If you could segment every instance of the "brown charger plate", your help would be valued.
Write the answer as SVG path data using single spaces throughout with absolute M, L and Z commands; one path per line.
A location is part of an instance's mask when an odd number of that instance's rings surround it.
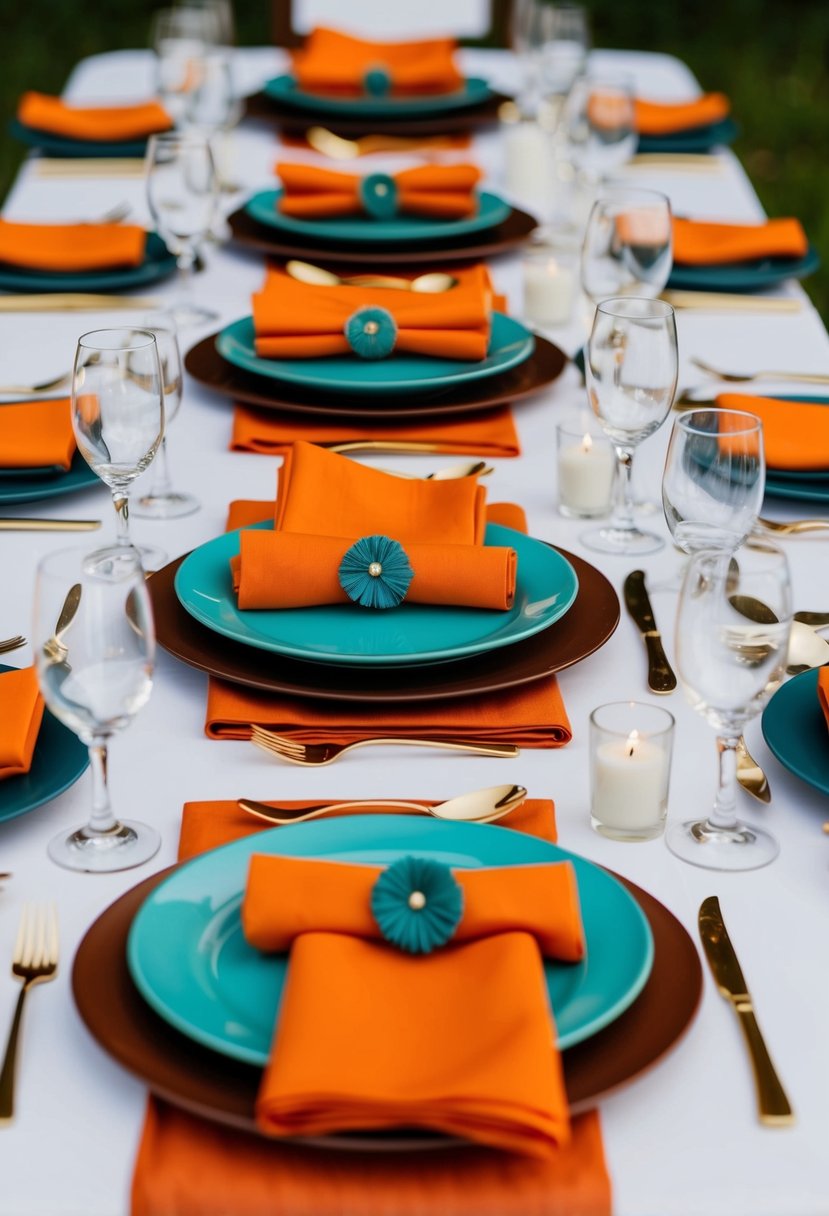
M 498 122 L 498 111 L 502 104 L 513 99 L 504 94 L 495 91 L 483 102 L 421 117 L 348 117 L 314 112 L 274 100 L 261 91 L 245 98 L 244 117 L 269 122 L 277 126 L 286 134 L 301 137 L 310 127 L 321 126 L 349 139 L 367 134 L 383 134 L 401 136 L 428 136 L 471 132 Z
M 132 921 L 144 900 L 174 867 L 145 880 L 111 905 L 88 930 L 76 953 L 72 977 L 74 999 L 84 1023 L 101 1047 L 157 1094 L 171 1102 L 209 1120 L 257 1132 L 253 1109 L 262 1071 L 202 1047 L 174 1029 L 149 1008 L 132 982 L 126 962 L 126 942 Z M 571 1109 L 575 1112 L 589 1108 L 654 1065 L 686 1032 L 698 1006 L 702 988 L 702 971 L 695 946 L 679 921 L 656 899 L 627 880 L 620 878 L 645 913 L 654 937 L 654 960 L 651 974 L 640 996 L 617 1020 L 585 1042 L 562 1053 L 565 1081 Z M 349 1136 L 348 1147 L 355 1148 L 355 1137 Z
M 241 244 L 275 257 L 296 258 L 325 266 L 334 263 L 339 270 L 346 264 L 357 274 L 368 265 L 383 265 L 385 274 L 395 266 L 477 261 L 511 251 L 522 245 L 537 226 L 536 219 L 516 207 L 503 222 L 481 231 L 450 239 L 406 245 L 396 244 L 386 248 L 364 247 L 355 252 L 355 246 L 320 240 L 304 240 L 256 221 L 242 208 L 230 214 L 228 221 L 233 238 Z
M 395 398 L 392 390 L 388 396 L 342 397 L 320 395 L 319 390 L 309 390 L 244 371 L 225 360 L 215 349 L 216 333 L 200 341 L 187 352 L 184 368 L 198 381 L 212 390 L 240 402 L 287 413 L 334 417 L 349 421 L 401 420 L 475 412 L 526 399 L 557 379 L 567 364 L 568 358 L 557 346 L 536 334 L 533 353 L 523 363 L 497 376 L 473 382 L 448 392 L 434 392 L 424 396 Z
M 228 681 L 263 691 L 313 698 L 346 701 L 389 702 L 444 699 L 494 691 L 535 681 L 576 663 L 599 649 L 615 631 L 621 613 L 616 591 L 602 573 L 581 558 L 564 550 L 558 550 L 572 565 L 580 582 L 576 599 L 565 616 L 545 630 L 515 644 L 467 658 L 441 663 L 385 668 L 370 668 L 309 662 L 246 646 L 202 626 L 181 605 L 173 588 L 176 571 L 186 555 L 172 562 L 148 578 L 158 643 L 171 654 L 191 666 Z

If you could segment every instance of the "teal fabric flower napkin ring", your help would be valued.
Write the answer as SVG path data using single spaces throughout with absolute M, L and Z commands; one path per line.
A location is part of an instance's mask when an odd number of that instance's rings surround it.
M 369 216 L 375 219 L 390 219 L 396 215 L 398 208 L 398 187 L 393 177 L 387 174 L 376 173 L 367 175 L 360 181 L 358 189 L 361 202 L 364 209 Z
M 463 891 L 447 865 L 431 859 L 408 856 L 398 860 L 385 869 L 373 886 L 371 897 L 371 911 L 383 937 L 392 944 L 409 953 L 424 954 L 445 945 L 452 937 L 463 915 Z
M 366 608 L 385 609 L 395 607 L 404 599 L 414 574 L 405 551 L 397 541 L 382 535 L 373 535 L 359 539 L 345 552 L 338 570 L 339 583 L 350 599 Z
M 381 359 L 391 354 L 395 347 L 397 336 L 397 326 L 392 314 L 382 307 L 366 306 L 356 310 L 345 322 L 344 333 L 350 347 L 358 357 L 366 359 Z
M 365 92 L 371 97 L 384 97 L 391 91 L 391 74 L 383 63 L 375 63 L 364 72 L 363 81 Z

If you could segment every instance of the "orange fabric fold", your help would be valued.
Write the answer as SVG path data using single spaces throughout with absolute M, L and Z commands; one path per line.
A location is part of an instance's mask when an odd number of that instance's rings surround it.
M 52 466 L 66 470 L 70 467 L 76 448 L 71 419 L 69 398 L 12 403 L 0 406 L 0 468 L 34 468 Z
M 137 225 L 80 223 L 68 224 L 21 223 L 0 220 L 0 262 L 34 270 L 66 272 L 113 268 L 121 266 L 138 266 L 143 261 L 146 241 L 146 231 Z
M 353 603 L 340 584 L 338 572 L 344 554 L 359 539 L 257 530 L 240 533 L 240 553 L 230 559 L 233 587 L 241 610 L 285 609 Z M 477 545 L 407 544 L 405 551 L 414 574 L 405 596 L 406 603 L 459 606 L 504 611 L 512 606 L 515 592 L 516 553 L 510 548 Z
M 301 88 L 310 92 L 355 94 L 360 95 L 366 91 L 366 75 L 380 68 L 389 76 L 392 95 L 444 93 L 460 89 L 464 79 L 454 62 L 456 40 L 447 38 L 399 42 L 380 42 L 364 40 L 329 28 L 319 27 L 311 31 L 302 48 L 292 54 L 294 75 Z
M 242 911 L 243 931 L 248 942 L 260 951 L 286 953 L 299 935 L 310 932 L 337 933 L 379 942 L 384 940 L 371 909 L 371 890 L 386 867 L 289 856 L 255 854 L 251 857 Z M 576 963 L 584 957 L 585 947 L 575 873 L 570 862 L 455 870 L 453 874 L 463 893 L 463 915 L 452 937 L 453 946 L 502 933 L 521 932 L 533 936 L 543 956 Z
M 819 702 L 828 727 L 829 727 L 829 669 L 823 667 L 818 670 L 818 678 L 817 689 Z
M 759 417 L 763 424 L 763 441 L 767 466 L 771 469 L 815 471 L 829 470 L 829 404 L 788 401 L 745 394 L 725 393 L 717 395 L 717 405 L 724 409 L 747 411 Z
M 263 522 L 273 517 L 273 502 L 260 500 L 234 500 L 229 505 L 226 528 L 229 531 Z M 526 513 L 519 505 L 511 503 L 494 503 L 486 505 L 485 522 L 497 524 L 524 532 L 528 530 Z
M 0 673 L 0 780 L 24 774 L 29 772 L 44 711 L 44 706 L 34 666 Z
M 264 289 L 253 296 L 253 314 L 256 352 L 260 357 L 277 359 L 314 358 L 354 354 L 345 333 L 346 323 L 362 308 L 381 308 L 390 314 L 396 326 L 395 351 L 449 359 L 480 361 L 485 357 L 489 342 L 493 295 L 488 270 L 481 264 L 455 272 L 458 284 L 444 293 L 426 294 L 391 288 L 345 286 L 323 287 L 300 282 L 275 266 L 268 269 Z
M 72 139 L 91 141 L 110 142 L 137 140 L 152 134 L 169 130 L 173 125 L 172 119 L 157 101 L 117 106 L 80 106 L 68 104 L 58 97 L 30 91 L 23 95 L 18 105 L 17 118 L 23 124 L 36 130 Z
M 674 262 L 684 265 L 716 265 L 756 260 L 769 257 L 800 258 L 808 252 L 808 240 L 800 222 L 794 218 L 774 219 L 754 224 L 717 223 L 675 218 L 673 220 Z
M 378 533 L 392 536 L 401 543 L 476 545 L 482 543 L 485 526 L 485 491 L 475 478 L 431 480 L 396 477 L 306 442 L 296 442 L 288 452 L 279 471 L 274 521 L 276 530 L 323 535 L 330 534 L 332 520 L 343 535 L 358 537 Z
M 205 731 L 213 739 L 249 739 L 251 722 L 302 743 L 346 743 L 383 736 L 448 740 L 464 739 L 482 743 L 513 743 L 521 747 L 556 748 L 568 744 L 572 737 L 571 727 L 555 675 L 513 688 L 437 701 L 402 700 L 398 702 L 343 702 L 326 699 L 298 698 L 248 688 L 209 678 Z
M 424 443 L 440 453 L 497 457 L 514 457 L 520 454 L 521 449 L 511 409 L 507 406 L 445 419 L 409 420 L 400 423 L 384 419 L 373 422 L 350 423 L 349 418 L 320 420 L 264 410 L 237 403 L 234 410 L 231 450 L 253 452 L 269 455 L 284 455 L 295 442 L 302 441 L 324 446 L 360 440 Z
M 422 165 L 391 175 L 396 189 L 396 213 L 412 214 L 442 219 L 456 219 L 477 213 L 478 201 L 473 191 L 482 174 L 474 165 L 455 164 L 451 165 Z M 340 172 L 299 163 L 279 162 L 275 169 L 285 188 L 276 208 L 283 214 L 299 218 L 313 218 L 347 215 L 363 215 L 367 213 L 362 193 L 364 178 L 360 175 Z
M 730 101 L 723 93 L 707 93 L 690 102 L 656 102 L 638 98 L 635 102 L 636 127 L 639 134 L 651 136 L 668 135 L 711 125 L 725 119 L 730 111 Z

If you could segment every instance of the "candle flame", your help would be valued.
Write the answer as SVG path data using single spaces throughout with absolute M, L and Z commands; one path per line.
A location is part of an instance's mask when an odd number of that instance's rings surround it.
M 633 757 L 635 753 L 637 743 L 639 739 L 639 734 L 638 730 L 634 729 L 630 733 L 626 742 L 627 754 L 629 757 Z
M 585 433 L 583 437 L 582 444 L 582 449 L 585 453 L 589 453 L 593 445 L 593 441 L 589 433 Z

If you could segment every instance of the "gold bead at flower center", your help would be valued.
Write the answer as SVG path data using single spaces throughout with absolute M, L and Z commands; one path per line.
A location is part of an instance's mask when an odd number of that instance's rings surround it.
M 423 892 L 419 891 L 413 891 L 410 895 L 408 901 L 409 907 L 413 910 L 422 910 L 426 905 L 426 898 Z
M 364 327 L 365 334 L 372 336 L 376 335 L 379 331 L 379 324 L 375 321 L 367 321 Z
M 368 571 L 369 575 L 374 578 L 379 577 L 383 570 L 382 564 L 378 561 L 374 561 L 369 564 Z

